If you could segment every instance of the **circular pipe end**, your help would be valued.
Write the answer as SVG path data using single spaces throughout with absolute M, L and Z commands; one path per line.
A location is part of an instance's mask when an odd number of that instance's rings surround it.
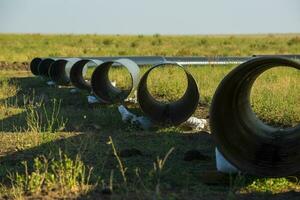
M 85 69 L 86 65 L 90 62 L 92 62 L 96 64 L 96 62 L 92 60 L 88 59 L 84 59 L 76 62 L 73 66 L 70 71 L 70 80 L 72 84 L 73 85 L 77 88 L 79 89 L 86 90 L 90 92 L 92 91 L 92 88 L 90 83 L 85 80 L 83 76 Z M 102 61 L 98 61 L 99 64 Z
M 42 61 L 42 59 L 38 57 L 37 57 L 33 59 L 30 64 L 30 69 L 32 73 L 33 74 L 37 76 L 39 75 L 38 67 L 39 65 Z
M 295 174 L 300 172 L 300 125 L 290 128 L 285 129 L 272 127 L 259 120 L 251 108 L 250 99 L 251 88 L 258 76 L 270 68 L 282 66 L 295 68 L 300 70 L 300 64 L 294 61 L 279 57 L 259 57 L 248 61 L 240 65 L 231 71 L 220 83 L 214 95 L 210 110 L 210 127 L 218 148 L 229 162 L 242 171 L 254 175 L 268 177 L 281 177 Z
M 176 63 L 163 63 L 154 66 L 147 71 L 142 77 L 138 86 L 137 93 L 137 98 L 140 106 L 143 112 L 154 122 L 161 125 L 165 126 L 178 125 L 182 123 L 188 119 L 195 111 L 198 105 L 199 101 L 199 93 L 197 85 L 195 80 L 191 74 L 182 66 Z M 167 65 L 171 65 L 169 64 L 179 67 L 183 69 L 186 75 L 188 85 L 186 90 L 183 96 L 178 100 L 174 102 L 168 103 L 163 103 L 156 100 L 150 93 L 147 87 L 147 79 L 150 72 L 154 69 L 160 66 Z
M 91 78 L 91 82 L 92 90 L 96 96 L 104 102 L 109 103 L 107 104 L 118 103 L 122 103 L 130 94 L 135 88 L 135 87 L 139 81 L 139 68 L 137 64 L 136 64 L 132 61 L 128 59 L 119 59 L 115 61 L 108 61 L 101 64 L 95 69 L 93 73 Z M 113 86 L 109 79 L 108 75 L 110 68 L 113 64 L 115 64 L 123 66 L 129 71 L 131 78 L 131 85 L 129 89 L 122 90 Z

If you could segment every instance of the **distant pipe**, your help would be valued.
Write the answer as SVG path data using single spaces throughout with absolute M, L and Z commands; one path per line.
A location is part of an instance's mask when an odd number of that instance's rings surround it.
M 276 54 L 278 55 L 274 55 L 268 54 L 270 55 L 266 54 L 259 54 L 255 55 L 252 55 L 252 57 L 274 57 L 274 56 L 286 58 L 296 60 L 300 60 L 300 55 L 298 54 L 282 54 L 280 55 Z
M 258 119 L 251 107 L 250 100 L 250 93 L 253 85 L 258 76 L 267 70 L 271 68 L 280 66 L 285 67 L 291 67 L 300 70 L 300 63 L 284 58 L 267 56 L 255 58 L 240 65 L 231 71 L 222 81 L 219 85 L 213 97 L 210 110 L 210 124 L 212 135 L 214 136 L 217 146 L 220 151 L 229 162 L 240 170 L 249 174 L 267 177 L 281 177 L 296 174 L 300 172 L 300 124 L 295 127 L 287 128 L 277 128 L 267 125 Z
M 33 74 L 37 76 L 39 75 L 39 72 L 38 67 L 41 62 L 41 61 L 44 59 L 37 57 L 33 59 L 32 60 L 30 64 L 30 69 L 32 73 Z
M 137 98 L 140 106 L 143 112 L 154 122 L 165 126 L 168 125 L 178 125 L 187 120 L 195 111 L 198 105 L 199 101 L 199 95 L 198 88 L 196 82 L 190 73 L 180 64 L 171 62 L 172 63 L 162 63 L 154 66 L 149 69 L 142 77 L 138 86 L 137 93 Z M 173 65 L 178 67 L 184 70 L 187 80 L 188 85 L 186 90 L 183 96 L 178 100 L 174 102 L 168 103 L 163 103 L 156 100 L 150 93 L 147 87 L 147 80 L 148 76 L 153 69 L 164 66 L 165 65 Z
M 103 63 L 103 61 L 102 60 L 90 59 L 83 59 L 78 61 L 77 61 L 72 67 L 70 71 L 70 80 L 73 86 L 74 86 L 79 89 L 86 90 L 90 92 L 92 89 L 91 84 L 87 81 L 85 80 L 83 76 L 87 73 L 87 70 L 89 66 L 97 66 Z
M 236 64 L 240 64 L 249 60 L 254 57 L 269 56 L 273 55 L 254 55 L 251 57 L 227 56 L 212 56 L 210 57 L 192 56 L 187 57 L 183 56 L 172 57 L 152 56 L 124 56 L 102 57 L 80 57 L 80 59 L 85 59 L 100 60 L 104 62 L 112 60 L 118 60 L 116 59 L 126 58 L 131 60 L 135 62 L 139 65 L 154 65 L 165 62 L 176 62 L 182 65 L 219 65 Z M 31 72 L 35 75 L 40 75 L 49 78 L 49 74 L 50 68 L 53 62 L 54 61 L 59 59 L 60 61 L 54 64 L 60 66 L 64 68 L 68 62 L 69 57 L 51 57 L 49 58 L 35 58 L 31 61 L 30 66 Z M 63 74 L 61 78 L 54 77 L 54 79 L 58 79 L 59 84 L 67 84 L 70 82 L 66 80 Z M 300 55 L 281 55 L 284 57 L 294 59 L 300 59 Z M 56 69 L 50 72 L 53 79 L 53 74 L 56 76 L 61 76 L 57 73 L 61 70 Z M 83 75 L 77 72 L 77 75 L 74 79 L 73 77 L 74 83 L 76 78 L 81 79 Z M 61 72 L 65 72 L 62 69 Z M 80 87 L 84 87 L 82 84 Z
M 50 68 L 50 66 L 54 63 L 56 59 L 54 58 L 46 58 L 42 60 L 41 61 L 38 66 L 37 69 L 39 77 L 40 76 L 47 78 L 49 78 L 49 76 L 48 72 Z
M 82 59 L 78 58 L 65 58 L 63 59 L 58 59 L 51 64 L 48 70 L 48 72 L 49 78 L 55 82 L 59 85 L 68 85 L 70 82 L 70 73 L 72 66 L 78 61 Z
M 112 57 L 79 57 L 82 59 L 87 59 L 100 60 L 104 62 L 114 60 L 125 58 L 129 59 L 135 62 L 139 65 L 154 65 L 165 62 L 177 62 L 182 65 L 196 65 L 219 64 L 237 64 L 245 61 L 252 57 L 196 57 L 198 56 L 192 57 L 173 57 L 151 56 L 114 56 Z M 40 75 L 48 77 L 47 70 L 48 72 L 50 67 L 49 63 L 49 59 L 54 60 L 60 59 L 65 60 L 69 59 L 69 57 L 60 57 L 38 58 L 39 57 L 32 59 L 30 66 L 31 70 L 34 75 Z M 60 62 L 60 65 L 63 66 L 67 62 Z M 42 74 L 38 74 L 40 70 Z
M 117 59 L 119 60 L 112 61 L 108 61 L 104 62 L 97 67 L 94 71 L 91 78 L 91 84 L 93 93 L 103 102 L 108 103 L 106 104 L 118 103 L 122 103 L 130 94 L 137 86 L 140 78 L 139 75 L 139 67 L 136 63 L 131 60 L 127 59 Z M 129 89 L 123 90 L 120 89 L 113 86 L 109 79 L 108 74 L 110 69 L 113 64 L 118 64 L 125 67 L 128 71 L 131 77 L 131 84 Z
M 83 59 L 76 62 L 73 66 L 70 71 L 70 78 L 72 85 L 73 85 L 79 89 L 88 90 L 86 91 L 91 91 L 91 84 L 83 78 L 84 74 L 83 74 L 87 69 L 88 68 L 96 65 L 97 66 L 102 63 L 105 62 L 112 61 L 110 60 L 127 59 L 131 60 L 134 62 L 138 65 L 153 65 L 159 63 L 165 62 L 165 58 L 158 56 L 126 56 L 124 57 L 103 57 L 97 58 Z M 118 65 L 118 63 L 114 63 L 114 65 Z

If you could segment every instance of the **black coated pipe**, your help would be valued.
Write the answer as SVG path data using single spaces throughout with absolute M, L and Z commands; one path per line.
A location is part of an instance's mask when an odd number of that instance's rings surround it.
M 138 86 L 137 93 L 137 98 L 140 106 L 142 110 L 152 121 L 156 123 L 164 126 L 173 125 L 178 125 L 182 123 L 188 119 L 195 111 L 199 102 L 199 95 L 198 88 L 196 82 L 191 74 L 181 65 L 177 63 L 164 63 L 156 65 L 150 68 L 142 77 Z M 174 102 L 168 103 L 163 103 L 158 101 L 152 96 L 148 90 L 147 85 L 147 79 L 150 72 L 155 68 L 164 66 L 165 65 L 173 65 L 183 69 L 186 75 L 187 81 L 188 83 L 187 88 L 183 96 L 178 100 Z
M 73 86 L 74 86 L 79 89 L 86 90 L 90 92 L 91 92 L 92 88 L 90 83 L 83 78 L 84 74 L 86 74 L 87 70 L 87 64 L 90 63 L 93 65 L 93 64 L 97 66 L 104 62 L 100 61 L 102 60 L 88 59 L 84 59 L 80 60 L 73 65 L 70 71 L 70 80 Z
M 138 85 L 140 79 L 139 71 L 140 73 L 139 67 L 136 63 L 128 59 L 117 59 L 119 60 L 111 61 L 107 61 L 99 65 L 94 71 L 91 78 L 91 85 L 93 93 L 103 102 L 108 104 L 117 103 L 122 103 Z M 131 79 L 131 84 L 129 89 L 120 89 L 112 85 L 112 84 L 109 79 L 108 74 L 110 69 L 113 64 L 118 64 L 125 67 L 128 71 L 130 75 Z
M 300 125 L 294 127 L 282 129 L 273 127 L 266 124 L 259 120 L 253 111 L 250 104 L 250 94 L 253 84 L 259 75 L 271 68 L 280 66 L 296 68 L 300 71 L 300 63 L 284 58 L 267 56 L 255 58 L 240 65 L 231 71 L 222 81 L 219 85 L 214 95 L 210 110 L 210 127 L 218 148 L 229 162 L 242 171 L 249 174 L 267 177 L 281 177 L 295 174 L 300 172 Z
M 40 63 L 43 59 L 38 57 L 37 57 L 33 59 L 32 60 L 30 64 L 30 69 L 32 73 L 33 74 L 37 76 L 39 75 L 39 72 L 38 67 Z

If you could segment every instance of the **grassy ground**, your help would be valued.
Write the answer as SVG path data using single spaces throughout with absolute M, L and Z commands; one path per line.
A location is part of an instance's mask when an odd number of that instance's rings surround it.
M 221 36 L 162 36 L 158 34 L 152 36 L 140 35 L 134 36 L 112 35 L 42 35 L 38 34 L 30 35 L 24 35 L 0 34 L 0 41 L 1 46 L 0 53 L 0 60 L 5 61 L 11 60 L 14 61 L 28 61 L 35 57 L 76 56 L 100 56 L 138 55 L 195 56 L 203 55 L 212 56 L 223 55 L 250 56 L 254 54 L 296 54 L 300 52 L 300 34 L 286 35 L 243 35 Z
M 47 86 L 42 78 L 34 77 L 23 68 L 11 68 L 7 66 L 0 74 L 0 199 L 72 198 L 79 199 L 260 199 L 299 199 L 300 185 L 297 176 L 275 179 L 254 177 L 246 175 L 229 176 L 215 173 L 214 143 L 209 133 L 209 127 L 204 131 L 197 132 L 181 127 L 158 128 L 150 131 L 144 131 L 122 122 L 116 106 L 89 105 L 86 100 L 87 93 L 70 94 L 69 87 L 56 88 Z M 123 54 L 152 55 L 160 54 L 173 55 L 251 55 L 257 53 L 298 53 L 300 48 L 299 35 L 241 36 L 216 37 L 180 36 L 79 36 L 9 35 L 0 35 L 1 52 L 0 60 L 7 61 L 11 59 L 18 61 L 26 61 L 33 56 L 108 55 L 122 55 L 121 51 L 127 51 Z M 254 87 L 251 98 L 254 110 L 261 119 L 270 124 L 278 126 L 294 126 L 300 123 L 300 72 L 293 69 L 278 68 L 268 71 L 259 78 Z M 188 67 L 196 79 L 200 90 L 201 102 L 194 116 L 209 119 L 208 112 L 210 102 L 215 89 L 220 81 L 234 66 L 216 67 Z M 161 100 L 174 100 L 182 94 L 185 87 L 183 74 L 179 69 L 163 68 L 154 72 L 149 81 L 152 94 Z M 125 86 L 126 80 L 122 75 L 123 69 L 115 69 L 110 73 L 111 80 L 116 80 L 119 87 Z M 129 105 L 133 112 L 141 113 L 136 105 Z M 92 47 L 98 48 L 95 52 Z M 143 72 L 147 69 L 142 67 Z

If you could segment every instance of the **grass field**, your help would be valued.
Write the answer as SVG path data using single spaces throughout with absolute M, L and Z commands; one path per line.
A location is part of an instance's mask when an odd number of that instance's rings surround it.
M 88 105 L 85 92 L 70 94 L 70 87 L 50 87 L 45 84 L 45 80 L 34 76 L 24 67 L 9 67 L 27 61 L 36 56 L 72 56 L 113 55 L 188 55 L 241 55 L 245 56 L 255 54 L 296 54 L 300 52 L 300 34 L 288 35 L 212 36 L 164 36 L 160 35 L 146 36 L 126 36 L 72 35 L 0 35 L 0 61 L 8 62 L 5 67 L 1 67 L 0 78 L 0 199 L 61 199 L 65 198 L 78 199 L 269 199 L 300 199 L 300 184 L 298 175 L 282 178 L 262 178 L 245 175 L 226 175 L 215 173 L 214 142 L 208 127 L 203 131 L 194 131 L 182 126 L 178 127 L 158 128 L 147 131 L 141 130 L 134 126 L 123 123 L 116 106 Z M 283 127 L 295 126 L 300 123 L 300 72 L 294 69 L 275 68 L 263 74 L 254 85 L 251 97 L 253 108 L 259 118 L 271 125 Z M 194 116 L 209 119 L 209 106 L 216 87 L 222 79 L 235 65 L 221 66 L 187 67 L 195 78 L 199 87 L 201 102 Z M 151 94 L 163 101 L 171 101 L 180 97 L 186 86 L 184 76 L 179 69 L 166 67 L 155 71 L 151 76 L 149 82 Z M 129 79 L 123 76 L 124 69 L 113 69 L 110 75 L 111 80 L 116 80 L 119 87 L 124 87 Z M 132 112 L 142 114 L 137 105 L 129 105 Z M 143 74 L 148 67 L 142 67 Z

